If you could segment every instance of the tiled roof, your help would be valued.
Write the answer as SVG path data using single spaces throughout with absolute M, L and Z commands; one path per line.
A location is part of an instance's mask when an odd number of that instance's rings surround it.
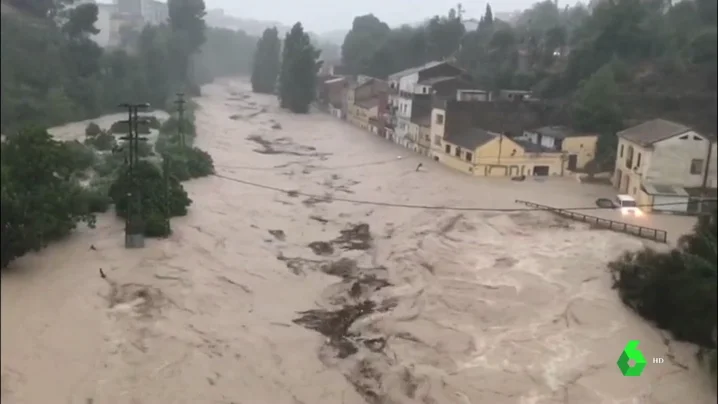
M 389 79 L 395 79 L 415 73 L 437 66 L 448 62 L 442 61 L 432 61 L 420 66 L 414 67 L 389 75 Z
M 624 130 L 617 133 L 617 136 L 642 146 L 649 146 L 655 143 L 692 130 L 684 125 L 662 119 L 654 119 Z
M 421 81 L 417 84 L 430 86 L 441 82 L 448 81 L 458 78 L 455 76 L 441 76 L 439 77 L 429 78 Z
M 541 127 L 533 131 L 544 136 L 552 137 L 556 139 L 563 139 L 571 137 L 584 136 L 589 136 L 589 134 L 577 132 L 570 128 L 565 126 L 549 126 L 545 127 Z
M 475 150 L 476 148 L 485 144 L 497 137 L 497 135 L 478 128 L 472 128 L 459 132 L 449 133 L 445 139 L 448 142 L 466 149 Z

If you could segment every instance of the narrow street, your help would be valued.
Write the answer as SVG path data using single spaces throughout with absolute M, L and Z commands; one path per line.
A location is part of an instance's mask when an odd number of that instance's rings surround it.
M 172 220 L 173 234 L 168 240 L 149 240 L 143 250 L 124 250 L 122 224 L 110 214 L 99 217 L 97 229 L 79 229 L 73 237 L 18 260 L 2 278 L 2 401 L 11 404 L 411 404 L 714 403 L 716 398 L 694 360 L 694 347 L 674 342 L 623 307 L 612 288 L 605 264 L 626 249 L 639 248 L 643 242 L 627 235 L 597 230 L 541 212 L 518 213 L 416 209 L 339 201 L 344 199 L 414 205 L 524 209 L 513 200 L 532 200 L 558 207 L 577 205 L 567 189 L 577 184 L 563 179 L 517 183 L 502 179 L 478 179 L 462 175 L 321 113 L 299 116 L 280 111 L 274 96 L 253 95 L 243 81 L 223 81 L 204 87 L 197 114 L 197 146 L 212 154 L 219 175 L 184 183 L 193 201 L 189 216 Z M 641 377 L 622 377 L 615 363 L 627 341 L 636 339 L 649 363 Z M 666 358 L 665 364 L 650 364 L 652 357 Z M 97 274 L 100 267 L 109 275 L 106 281 Z

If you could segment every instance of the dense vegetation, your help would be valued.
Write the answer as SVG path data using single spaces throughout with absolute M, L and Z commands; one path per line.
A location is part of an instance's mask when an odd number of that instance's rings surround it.
M 2 111 L 0 125 L 1 133 L 8 133 L 31 124 L 45 127 L 66 122 L 90 118 L 109 112 L 116 112 L 118 104 L 124 102 L 147 102 L 156 107 L 163 107 L 168 97 L 181 90 L 191 94 L 197 94 L 197 85 L 205 83 L 218 76 L 249 73 L 252 65 L 252 51 L 257 40 L 243 33 L 220 29 L 205 29 L 202 18 L 204 6 L 201 0 L 169 1 L 171 14 L 177 22 L 159 26 L 145 26 L 141 32 L 124 32 L 125 46 L 119 49 L 103 50 L 90 37 L 96 32 L 97 8 L 93 3 L 76 7 L 64 19 L 50 17 L 63 12 L 62 2 L 45 1 L 21 2 L 17 12 L 3 12 L 0 26 Z
M 716 320 L 718 316 L 717 291 L 718 281 L 718 233 L 718 212 L 714 210 L 713 215 L 701 217 L 698 221 L 692 234 L 684 236 L 680 241 L 678 247 L 669 252 L 659 252 L 649 249 L 636 252 L 629 252 L 610 264 L 614 279 L 614 286 L 618 291 L 624 303 L 643 317 L 654 322 L 658 327 L 670 331 L 677 339 L 692 342 L 701 347 L 700 356 L 706 359 L 712 371 L 716 372 Z
M 281 63 L 280 58 L 281 46 L 281 42 L 276 28 L 267 28 L 264 32 L 257 44 L 252 71 L 251 82 L 253 91 L 259 93 L 274 94 L 277 86 L 277 79 L 279 74 Z
M 114 203 L 117 214 L 122 217 L 126 214 L 129 181 L 126 164 L 127 149 L 120 137 L 127 132 L 127 125 L 119 122 L 106 129 L 92 123 L 85 129 L 85 141 L 61 142 L 53 139 L 43 127 L 115 111 L 119 102 L 148 101 L 156 107 L 164 108 L 169 96 L 175 92 L 197 90 L 197 73 L 191 67 L 208 61 L 196 55 L 206 44 L 216 56 L 220 51 L 218 47 L 235 45 L 250 48 L 255 44 L 240 33 L 230 34 L 220 31 L 205 33 L 203 0 L 169 0 L 170 20 L 168 25 L 146 27 L 120 49 L 105 52 L 92 41 L 91 35 L 96 33 L 97 7 L 92 3 L 65 10 L 62 1 L 41 1 L 21 2 L 9 13 L 3 3 L 2 26 L 2 130 L 5 135 L 2 144 L 2 267 L 26 252 L 40 248 L 68 234 L 81 222 L 94 225 L 94 213 L 104 212 Z M 157 144 L 142 143 L 139 150 L 141 178 L 140 189 L 145 207 L 140 223 L 147 236 L 165 236 L 169 233 L 168 217 L 185 214 L 191 202 L 179 181 L 211 174 L 214 170 L 211 157 L 205 152 L 191 146 L 195 135 L 193 104 L 182 118 L 174 117 L 164 122 L 153 119 L 140 126 L 140 133 L 147 134 L 153 129 L 160 131 Z M 210 79 L 212 74 L 233 73 L 250 65 L 246 58 L 225 58 L 230 64 L 216 63 L 205 71 L 205 79 Z M 188 137 L 182 148 L 177 139 L 181 131 Z M 228 53 L 243 49 L 227 49 Z
M 342 47 L 342 61 L 349 71 L 380 77 L 431 61 L 449 58 L 468 70 L 485 89 L 507 88 L 533 90 L 540 97 L 557 99 L 572 116 L 573 126 L 605 134 L 603 152 L 610 153 L 613 129 L 631 125 L 633 121 L 658 117 L 676 120 L 708 133 L 716 133 L 716 67 L 717 40 L 715 0 L 689 0 L 678 2 L 666 0 L 615 0 L 599 2 L 593 9 L 578 5 L 561 9 L 556 2 L 546 0 L 535 4 L 510 23 L 495 19 L 488 5 L 475 31 L 464 32 L 461 9 L 451 11 L 445 16 L 437 16 L 418 27 L 405 26 L 392 29 L 372 15 L 356 17 Z M 611 156 L 602 155 L 602 160 L 612 161 Z
M 310 104 L 314 101 L 316 94 L 316 76 L 321 64 L 318 60 L 320 53 L 312 44 L 308 34 L 304 32 L 301 23 L 296 23 L 286 35 L 283 45 L 282 54 L 282 61 L 279 78 L 279 92 L 280 106 L 296 113 L 308 113 Z

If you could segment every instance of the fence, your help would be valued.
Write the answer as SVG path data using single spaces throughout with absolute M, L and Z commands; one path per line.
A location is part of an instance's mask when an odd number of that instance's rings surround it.
M 526 205 L 531 208 L 543 209 L 561 216 L 567 217 L 571 219 L 583 222 L 588 223 L 594 226 L 620 232 L 655 241 L 663 243 L 667 243 L 667 231 L 640 226 L 623 222 L 606 219 L 580 213 L 574 211 L 551 207 L 552 206 L 537 204 L 532 202 L 520 200 L 514 202 Z

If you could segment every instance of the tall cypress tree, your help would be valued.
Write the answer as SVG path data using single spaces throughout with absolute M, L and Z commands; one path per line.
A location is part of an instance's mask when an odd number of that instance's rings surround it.
M 265 29 L 261 38 L 258 42 L 255 54 L 251 80 L 253 91 L 259 93 L 266 93 L 270 94 L 275 92 L 277 80 L 280 68 L 280 50 L 281 44 L 278 35 L 277 28 L 272 28 Z
M 284 43 L 282 66 L 280 76 L 280 86 L 279 90 L 280 106 L 296 113 L 308 113 L 311 102 L 316 98 L 316 77 L 320 64 L 318 60 L 320 53 L 311 43 L 308 35 L 304 31 L 302 25 L 298 21 L 286 36 Z

